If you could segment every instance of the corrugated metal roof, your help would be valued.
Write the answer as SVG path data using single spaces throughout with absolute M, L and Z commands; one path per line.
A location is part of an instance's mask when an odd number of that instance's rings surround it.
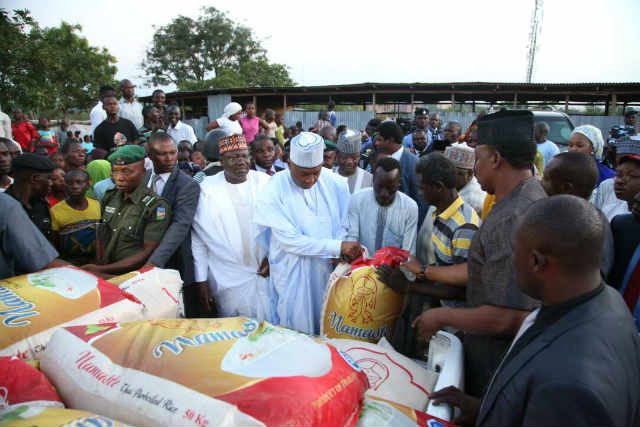
M 403 91 L 437 89 L 456 90 L 508 90 L 545 89 L 550 88 L 554 90 L 573 91 L 600 91 L 623 90 L 640 91 L 640 82 L 595 82 L 573 83 L 533 83 L 511 82 L 464 82 L 430 83 L 419 82 L 409 83 L 390 83 L 366 82 L 366 83 L 335 85 L 311 86 L 265 87 L 253 87 L 197 90 L 189 91 L 177 91 L 166 94 L 170 96 L 206 95 L 224 94 L 239 95 L 272 93 L 276 94 L 322 92 L 344 92 L 359 91 L 398 90 Z

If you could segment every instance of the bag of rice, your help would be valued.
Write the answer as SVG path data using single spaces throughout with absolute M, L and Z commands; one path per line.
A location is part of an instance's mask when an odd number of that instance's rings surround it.
M 384 399 L 421 411 L 425 410 L 428 403 L 429 395 L 433 390 L 439 375 L 422 367 L 412 360 L 397 352 L 392 348 L 387 348 L 383 346 L 354 340 L 332 339 L 327 341 L 339 350 L 348 354 L 353 361 L 365 372 L 369 380 L 370 388 L 367 392 L 368 396 Z
M 128 273 L 109 280 L 109 282 L 117 284 L 120 289 L 135 296 L 144 306 L 142 316 L 133 320 L 160 319 L 165 319 L 182 317 L 183 313 L 183 306 L 180 294 L 182 283 L 179 272 L 175 270 L 155 268 L 152 267 Z M 112 321 L 120 321 L 120 319 L 116 319 Z
M 127 427 L 126 425 L 103 416 L 97 415 L 82 411 L 67 409 L 28 405 L 19 405 L 11 410 L 0 414 L 0 427 Z
M 14 355 L 24 359 L 37 358 L 44 349 L 55 328 L 66 324 L 77 323 L 98 323 L 119 320 L 135 320 L 141 317 L 142 306 L 136 297 L 126 292 L 98 277 L 74 267 L 69 266 L 44 270 L 39 272 L 10 278 L 0 281 L 0 355 Z
M 160 318 L 175 318 L 181 313 L 179 292 L 182 284 L 178 271 L 155 268 L 129 273 L 119 287 L 79 268 L 69 266 L 50 269 L 26 275 L 13 277 L 0 281 L 0 355 L 14 355 L 23 359 L 38 358 L 56 328 L 67 325 L 127 321 Z
M 15 357 L 6 357 L 0 357 L 0 414 L 11 410 L 17 406 L 27 405 L 57 407 L 64 407 L 63 403 L 54 388 L 42 372 L 25 362 Z
M 55 333 L 41 359 L 41 367 L 51 380 L 68 406 L 102 414 L 136 425 L 172 425 L 221 426 L 243 425 L 332 426 L 352 426 L 356 423 L 368 384 L 367 377 L 348 356 L 322 341 L 297 332 L 252 319 L 239 318 L 164 320 L 65 327 Z
M 398 404 L 398 403 L 368 396 L 365 400 L 361 414 L 356 427 L 453 427 L 454 424 L 440 418 L 432 416 L 423 412 Z
M 380 281 L 376 273 L 377 267 L 383 264 L 394 267 L 407 260 L 409 253 L 401 249 L 390 247 L 378 249 L 372 259 L 359 259 L 350 264 L 339 264 L 330 277 L 323 305 L 321 328 L 321 335 L 330 338 L 339 338 L 360 340 L 375 343 L 381 338 L 390 334 L 403 306 L 404 296 L 396 292 Z

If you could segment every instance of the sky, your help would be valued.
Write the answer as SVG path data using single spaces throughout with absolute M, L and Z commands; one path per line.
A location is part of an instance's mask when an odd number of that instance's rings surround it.
M 140 65 L 156 28 L 165 25 L 178 15 L 197 17 L 203 6 L 213 6 L 228 13 L 231 19 L 251 28 L 266 49 L 270 61 L 286 64 L 294 81 L 300 85 L 322 85 L 370 82 L 523 82 L 526 76 L 528 40 L 534 0 L 395 0 L 391 2 L 330 0 L 320 2 L 277 0 L 263 2 L 219 0 L 214 2 L 193 0 L 169 1 L 77 0 L 37 1 L 3 0 L 0 7 L 7 9 L 28 9 L 41 26 L 57 26 L 62 21 L 83 25 L 82 33 L 92 45 L 106 47 L 118 60 L 117 79 L 128 78 L 138 84 L 138 95 L 149 94 L 152 89 L 145 85 L 144 73 Z M 544 0 L 542 28 L 533 76 L 533 82 L 623 82 L 638 81 L 640 76 L 640 0 Z

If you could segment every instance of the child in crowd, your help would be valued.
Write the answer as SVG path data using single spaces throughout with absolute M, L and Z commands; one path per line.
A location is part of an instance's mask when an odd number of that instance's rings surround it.
M 52 171 L 51 176 L 51 187 L 49 193 L 47 197 L 49 204 L 50 208 L 57 204 L 65 198 L 65 173 L 64 169 L 58 167 Z
M 284 118 L 283 114 L 279 113 L 278 112 L 275 116 L 275 122 L 277 126 L 275 131 L 277 144 L 283 146 L 285 142 L 285 133 Z
M 37 148 L 42 147 L 46 149 L 48 155 L 52 155 L 58 151 L 58 145 L 55 134 L 55 131 L 50 128 L 49 122 L 47 118 L 40 118 L 38 122 L 37 130 L 39 135 L 39 139 L 36 144 L 33 151 L 35 152 Z
M 265 135 L 270 138 L 275 139 L 276 135 L 277 124 L 275 120 L 275 111 L 271 109 L 265 109 L 265 117 L 264 121 L 266 122 Z
M 245 138 L 248 144 L 251 144 L 259 132 L 261 124 L 261 120 L 256 116 L 256 109 L 254 103 L 247 103 L 245 106 L 245 115 L 239 119 Z
M 100 204 L 97 200 L 86 197 L 86 193 L 90 185 L 89 175 L 84 169 L 73 169 L 67 173 L 64 179 L 66 198 L 50 209 L 52 225 L 54 236 L 53 241 L 64 259 L 76 265 L 83 265 L 93 261 L 95 256 L 97 225 L 101 219 L 101 211 Z
M 65 168 L 65 163 L 64 156 L 61 152 L 57 152 L 50 156 L 51 160 L 55 163 L 57 167 L 64 170 Z
M 195 164 L 202 170 L 204 170 L 206 166 L 206 159 L 201 151 L 193 151 L 190 156 L 190 160 Z

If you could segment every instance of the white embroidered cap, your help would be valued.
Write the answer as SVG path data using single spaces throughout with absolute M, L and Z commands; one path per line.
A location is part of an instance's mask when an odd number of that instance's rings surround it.
M 313 168 L 322 164 L 324 159 L 324 150 L 325 146 L 323 138 L 317 134 L 309 132 L 302 132 L 290 140 L 290 160 L 296 165 L 303 168 Z

